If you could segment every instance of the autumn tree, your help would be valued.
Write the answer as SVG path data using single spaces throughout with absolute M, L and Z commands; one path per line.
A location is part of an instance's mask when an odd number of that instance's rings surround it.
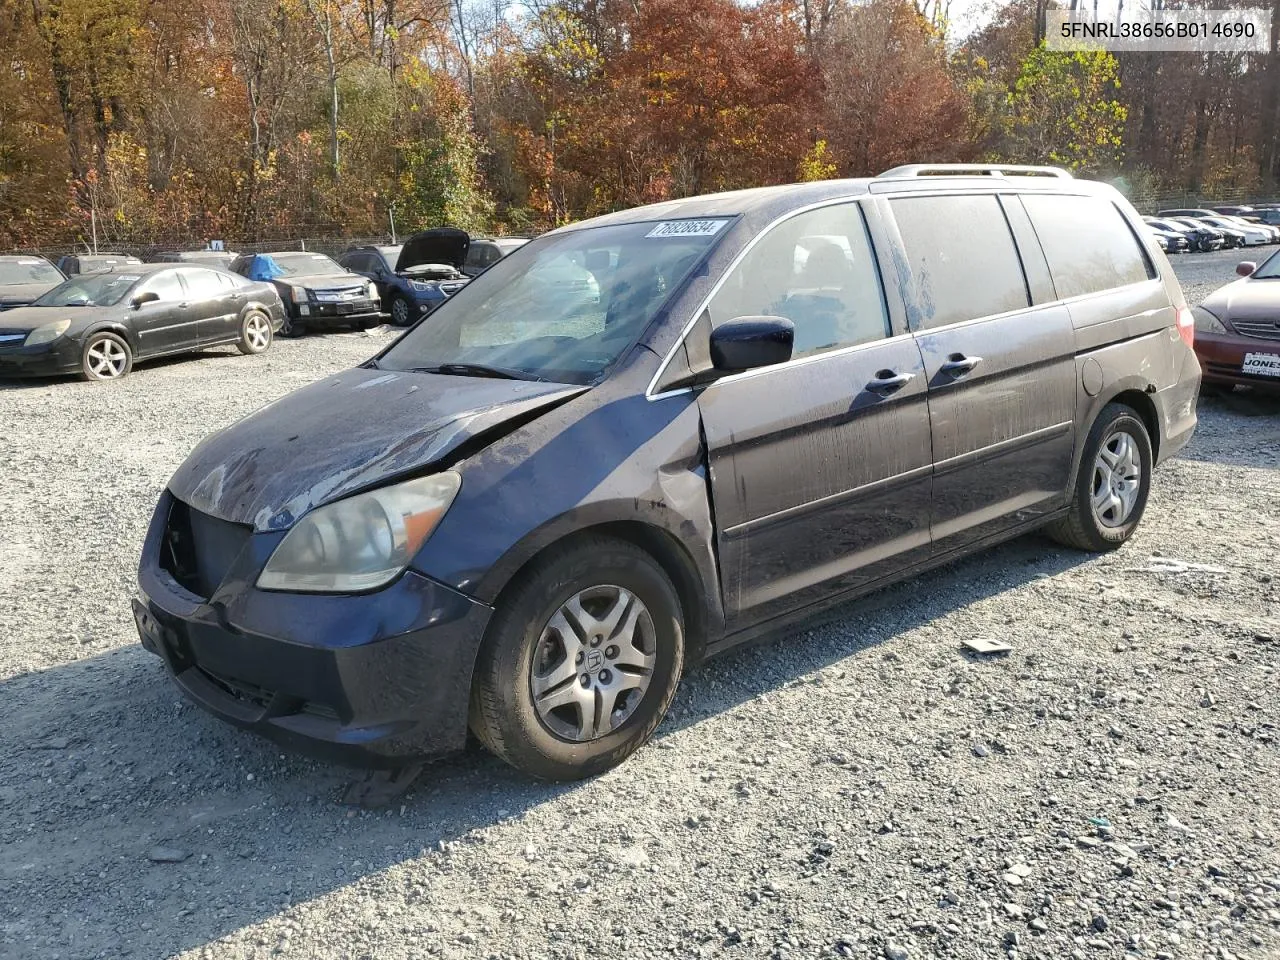
M 969 160 L 974 149 L 967 135 L 968 102 L 948 70 L 945 47 L 937 30 L 907 0 L 874 0 L 845 10 L 831 29 L 820 61 L 826 90 L 823 128 L 840 171 L 845 176 L 873 175 L 897 164 L 922 160 L 939 162 Z

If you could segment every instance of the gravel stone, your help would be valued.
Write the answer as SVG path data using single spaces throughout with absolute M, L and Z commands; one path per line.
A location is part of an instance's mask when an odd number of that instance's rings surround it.
M 1202 399 L 1195 441 L 1157 471 L 1142 527 L 1124 549 L 1094 557 L 1031 535 L 838 608 L 779 637 L 691 668 L 653 742 L 618 769 L 581 784 L 532 783 L 476 749 L 432 765 L 390 811 L 351 810 L 337 802 L 352 773 L 299 757 L 209 717 L 186 700 L 137 641 L 129 608 L 140 544 L 160 490 L 198 441 L 297 387 L 363 360 L 389 342 L 389 330 L 282 340 L 258 358 L 227 350 L 140 366 L 120 384 L 0 383 L 0 871 L 0 957 L 10 960 L 429 958 L 762 957 L 879 956 L 888 941 L 917 958 L 980 960 L 1009 955 L 1004 933 L 1019 928 L 1018 958 L 1280 956 L 1280 714 L 1275 636 L 1280 636 L 1279 404 L 1243 395 Z M 1233 278 L 1234 254 L 1174 256 L 1192 301 Z M 958 649 L 961 636 L 999 637 L 1014 648 L 1002 658 L 971 660 Z M 1227 572 L 1147 572 L 1153 556 L 1211 565 Z M 1104 810 L 1115 838 L 1075 841 Z M 154 845 L 191 853 L 179 864 L 151 864 Z M 981 742 L 992 753 L 976 763 L 970 745 Z

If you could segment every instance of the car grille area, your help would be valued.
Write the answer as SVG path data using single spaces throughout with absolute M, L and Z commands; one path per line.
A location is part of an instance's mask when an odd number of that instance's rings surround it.
M 1280 321 L 1266 320 L 1233 320 L 1232 325 L 1238 334 L 1243 336 L 1274 341 L 1280 341 Z
M 181 586 L 201 598 L 208 599 L 225 579 L 252 534 L 250 526 L 227 522 L 196 510 L 175 498 L 167 519 L 161 551 L 161 565 Z

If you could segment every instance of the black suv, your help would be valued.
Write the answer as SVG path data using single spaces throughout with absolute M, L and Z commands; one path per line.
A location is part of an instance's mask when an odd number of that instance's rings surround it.
M 279 252 L 240 255 L 231 265 L 231 271 L 252 280 L 270 282 L 275 286 L 284 304 L 286 319 L 280 333 L 285 336 L 299 336 L 310 327 L 328 327 L 343 326 L 367 330 L 381 323 L 378 289 L 365 278 L 347 271 L 326 255 L 303 251 L 281 251 Z

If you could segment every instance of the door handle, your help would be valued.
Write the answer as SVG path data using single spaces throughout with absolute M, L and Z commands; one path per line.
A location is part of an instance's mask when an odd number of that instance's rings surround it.
M 971 372 L 982 362 L 983 358 L 979 357 L 968 357 L 958 352 L 950 355 L 947 361 L 940 366 L 939 371 L 955 379 L 959 379 Z
M 178 304 L 178 308 L 186 308 L 190 306 L 190 301 L 183 301 Z
M 880 396 L 887 396 L 899 390 L 913 378 L 915 374 L 905 373 L 897 373 L 888 369 L 877 372 L 876 376 L 866 384 L 865 389 Z

